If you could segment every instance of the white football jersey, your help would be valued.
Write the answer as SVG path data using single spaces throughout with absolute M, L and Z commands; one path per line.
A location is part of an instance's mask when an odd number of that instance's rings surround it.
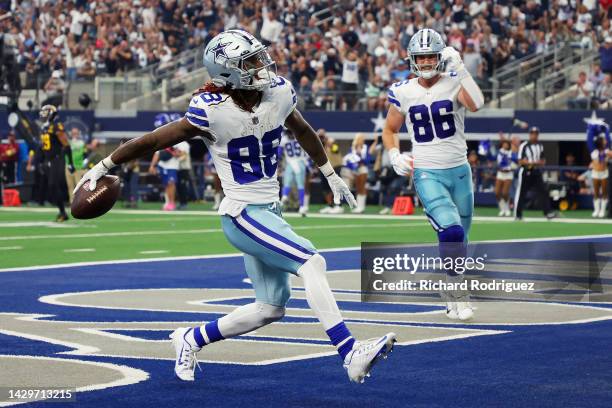
M 405 123 L 413 146 L 414 168 L 442 169 L 455 167 L 467 163 L 467 147 L 464 129 L 465 108 L 458 101 L 458 94 L 461 88 L 461 84 L 456 76 L 443 76 L 430 88 L 424 88 L 418 82 L 418 77 L 393 84 L 388 92 L 388 99 L 406 118 Z
M 284 122 L 296 106 L 297 96 L 290 82 L 282 77 L 277 77 L 275 83 L 263 92 L 262 100 L 253 113 L 245 111 L 238 107 L 227 94 L 204 92 L 193 97 L 185 117 L 193 126 L 210 134 L 214 140 L 204 139 L 212 156 L 215 168 L 221 181 L 225 196 L 218 213 L 236 216 L 249 204 L 264 204 L 279 201 L 279 185 L 277 177 L 278 151 Z
M 285 166 L 292 166 L 296 171 L 303 166 L 307 165 L 308 156 L 297 140 L 294 137 L 293 139 L 284 134 L 283 133 L 280 146 L 282 149 Z

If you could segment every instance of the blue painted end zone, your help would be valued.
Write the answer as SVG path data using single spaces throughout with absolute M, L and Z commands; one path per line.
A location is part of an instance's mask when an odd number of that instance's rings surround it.
M 216 364 L 204 365 L 195 383 L 184 383 L 174 378 L 172 361 L 163 361 L 56 355 L 67 348 L 0 334 L 0 354 L 18 354 L 52 356 L 123 364 L 147 371 L 152 376 L 149 380 L 136 385 L 78 394 L 75 406 L 94 407 L 124 406 L 237 407 L 345 407 L 368 406 L 393 407 L 473 407 L 477 406 L 608 407 L 612 398 L 612 354 L 610 348 L 612 320 L 594 323 L 571 325 L 512 327 L 512 333 L 396 348 L 390 358 L 374 368 L 372 376 L 362 385 L 350 384 L 337 356 L 262 366 L 243 366 Z M 47 305 L 36 301 L 40 296 L 60 293 L 112 289 L 147 288 L 250 288 L 241 280 L 245 277 L 241 257 L 107 265 L 0 273 L 0 312 L 55 314 L 57 320 L 90 321 L 157 321 L 166 320 L 186 321 L 215 317 L 194 314 L 92 309 Z M 330 270 L 353 269 L 359 264 L 359 251 L 324 252 Z M 254 354 L 261 345 L 254 345 Z

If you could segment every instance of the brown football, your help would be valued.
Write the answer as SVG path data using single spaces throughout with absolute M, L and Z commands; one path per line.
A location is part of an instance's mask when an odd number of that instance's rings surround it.
M 71 207 L 72 216 L 77 219 L 89 219 L 99 217 L 109 211 L 114 205 L 120 194 L 120 181 L 119 177 L 106 175 L 97 181 L 96 189 L 92 191 L 89 190 L 89 181 L 85 182 L 74 195 L 73 201 Z

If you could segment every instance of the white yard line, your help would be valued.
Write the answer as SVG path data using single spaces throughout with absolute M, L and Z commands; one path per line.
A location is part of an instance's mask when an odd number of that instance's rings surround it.
M 175 230 L 156 230 L 138 231 L 120 232 L 64 234 L 60 235 L 56 234 L 32 235 L 10 236 L 0 236 L 0 241 L 23 240 L 36 240 L 58 238 L 62 239 L 75 238 L 113 237 L 124 236 L 165 235 L 199 234 L 214 233 L 219 233 L 224 231 L 219 228 L 209 228 L 207 229 Z M 314 230 L 368 228 L 399 228 L 422 227 L 425 225 L 415 224 L 369 224 L 366 223 L 362 224 L 329 225 L 309 226 L 294 226 L 293 230 Z
M 90 252 L 94 252 L 96 251 L 95 248 L 76 248 L 74 249 L 64 249 L 63 252 L 68 253 L 73 253 Z
M 11 221 L 7 222 L 0 222 L 0 228 L 6 228 L 29 227 L 37 227 L 58 228 L 78 228 L 78 225 L 74 224 L 70 224 L 53 222 L 45 222 L 15 221 Z
M 368 219 L 391 220 L 397 221 L 402 220 L 427 220 L 427 216 L 421 215 L 401 216 L 369 214 L 329 214 L 309 213 L 307 217 L 312 218 L 353 219 Z M 130 210 L 116 209 L 111 211 L 114 214 L 161 215 L 172 217 L 189 215 L 194 216 L 217 216 L 218 212 L 214 211 L 189 210 L 172 212 L 157 210 Z M 612 219 L 569 218 L 560 217 L 552 220 L 548 220 L 544 217 L 527 217 L 521 222 L 564 223 L 605 224 L 612 224 Z M 20 212 L 53 213 L 58 210 L 48 208 L 6 207 L 0 207 L 0 212 Z M 507 222 L 514 222 L 513 217 L 479 216 L 475 216 L 474 221 L 487 221 L 504 223 Z M 301 215 L 296 213 L 286 213 L 282 215 L 287 218 L 301 218 Z
M 158 254 L 167 253 L 170 251 L 166 250 L 149 250 L 145 251 L 141 251 L 138 253 L 143 254 Z
M 2 246 L 4 247 L 0 247 L 0 251 L 16 250 L 20 250 L 24 248 L 21 246 Z

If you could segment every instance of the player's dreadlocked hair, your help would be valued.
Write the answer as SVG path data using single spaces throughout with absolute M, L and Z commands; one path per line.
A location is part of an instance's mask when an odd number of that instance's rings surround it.
M 203 86 L 193 92 L 191 96 L 194 96 L 204 92 L 217 93 L 224 93 L 230 95 L 238 107 L 248 112 L 254 112 L 252 108 L 248 104 L 244 98 L 229 85 L 221 86 L 216 85 L 212 81 L 208 81 Z
M 212 82 L 206 82 L 203 86 L 196 90 L 192 93 L 192 96 L 205 92 L 216 93 L 229 93 L 231 87 L 227 86 L 220 86 L 216 85 Z

